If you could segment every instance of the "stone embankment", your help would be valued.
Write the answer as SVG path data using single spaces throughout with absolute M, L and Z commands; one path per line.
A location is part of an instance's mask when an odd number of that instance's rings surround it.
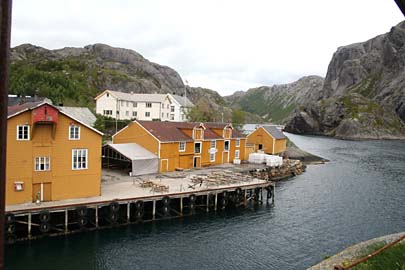
M 325 260 L 320 263 L 309 268 L 306 270 L 333 270 L 335 265 L 343 265 L 351 263 L 359 257 L 363 257 L 368 254 L 364 254 L 365 250 L 373 245 L 381 243 L 385 245 L 394 241 L 405 235 L 405 231 L 401 233 L 393 234 L 380 237 L 365 241 L 352 246 L 347 248 L 339 253 Z M 400 242 L 404 243 L 405 241 Z
M 270 181 L 274 181 L 281 180 L 285 179 L 289 177 L 301 174 L 305 171 L 306 167 L 300 160 L 285 159 L 282 166 L 271 167 L 267 167 L 260 169 L 250 170 L 249 172 L 253 177 Z

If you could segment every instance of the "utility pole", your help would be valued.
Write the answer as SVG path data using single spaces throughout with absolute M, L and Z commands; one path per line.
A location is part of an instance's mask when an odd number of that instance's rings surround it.
M 0 87 L 0 270 L 4 270 L 4 246 L 5 224 L 5 204 L 6 160 L 7 115 L 8 91 L 9 80 L 10 50 L 11 22 L 11 12 L 12 0 L 1 0 L 0 13 Z

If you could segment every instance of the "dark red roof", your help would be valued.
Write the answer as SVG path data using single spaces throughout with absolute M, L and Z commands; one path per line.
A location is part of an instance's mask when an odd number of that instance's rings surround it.
M 188 136 L 179 129 L 182 128 L 192 129 L 195 127 L 190 125 L 192 123 L 184 123 L 174 122 L 169 122 L 149 121 L 136 121 L 141 125 L 160 141 L 164 142 L 175 141 L 193 141 L 192 137 Z
M 11 106 L 8 107 L 8 113 L 7 115 L 8 117 L 19 113 L 24 111 L 29 110 L 36 107 L 41 104 L 45 102 L 42 101 L 39 101 L 35 102 L 28 102 Z
M 193 141 L 193 138 L 180 130 L 182 129 L 193 129 L 201 125 L 201 123 L 193 122 L 170 122 L 148 121 L 136 121 L 141 125 L 147 130 L 155 137 L 162 142 L 179 141 Z M 205 128 L 204 133 L 204 139 L 222 139 L 224 138 L 217 134 L 210 128 L 221 128 L 221 129 L 230 124 L 220 123 L 207 123 L 209 124 L 202 123 Z M 232 130 L 232 138 L 246 138 L 243 134 L 236 130 Z

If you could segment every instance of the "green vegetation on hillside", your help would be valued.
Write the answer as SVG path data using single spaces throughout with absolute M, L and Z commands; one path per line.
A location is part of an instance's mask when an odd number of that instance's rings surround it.
M 85 64 L 82 60 L 75 58 L 70 58 L 65 60 L 47 60 L 36 62 L 17 62 L 11 64 L 10 81 L 10 93 L 22 95 L 36 95 L 50 98 L 56 104 L 62 103 L 65 105 L 75 105 L 88 106 L 93 103 L 93 99 L 98 92 L 97 88 L 89 80 L 96 72 L 90 67 Z

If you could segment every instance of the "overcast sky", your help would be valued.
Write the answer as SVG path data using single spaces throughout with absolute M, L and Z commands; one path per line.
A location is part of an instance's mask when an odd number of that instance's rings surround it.
M 257 86 L 287 83 L 294 81 L 303 76 L 312 74 L 325 76 L 328 64 L 337 47 L 366 40 L 383 33 L 387 32 L 404 18 L 393 0 L 341 0 L 337 1 L 319 0 L 292 0 L 288 1 L 272 0 L 183 0 L 68 0 L 64 1 L 52 0 L 15 0 L 13 6 L 12 46 L 29 43 L 51 49 L 67 47 L 82 47 L 89 44 L 101 43 L 135 50 L 151 61 L 174 68 L 192 86 L 200 86 L 216 90 L 223 95 Z

